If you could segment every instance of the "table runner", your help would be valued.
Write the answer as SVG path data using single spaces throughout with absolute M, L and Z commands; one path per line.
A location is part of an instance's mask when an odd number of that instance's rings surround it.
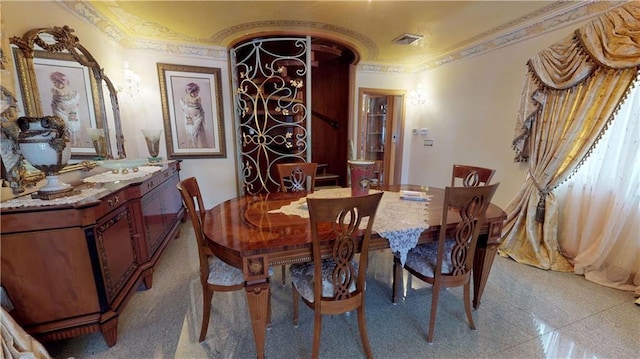
M 385 191 L 378 208 L 373 227 L 373 231 L 377 232 L 381 237 L 386 238 L 389 242 L 391 250 L 399 255 L 402 264 L 404 265 L 408 251 L 416 246 L 421 233 L 428 228 L 427 219 L 427 204 L 432 196 L 427 196 L 427 201 L 413 201 L 400 199 L 401 192 L 391 192 Z M 307 198 L 328 198 L 351 197 L 351 188 L 338 188 L 336 189 L 326 189 L 318 190 L 312 193 L 278 209 L 270 211 L 269 213 L 282 213 L 288 215 L 295 215 L 305 218 L 309 218 L 306 200 Z M 370 193 L 375 193 L 380 191 L 370 189 Z M 366 227 L 365 221 L 360 227 Z

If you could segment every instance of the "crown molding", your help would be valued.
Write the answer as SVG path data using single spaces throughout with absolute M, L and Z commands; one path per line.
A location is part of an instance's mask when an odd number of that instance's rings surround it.
M 203 45 L 207 42 L 221 43 L 240 33 L 251 31 L 269 29 L 289 29 L 304 30 L 334 34 L 339 38 L 347 39 L 358 48 L 368 52 L 370 61 L 358 63 L 357 70 L 365 72 L 401 73 L 416 73 L 491 52 L 496 50 L 597 16 L 615 7 L 622 5 L 628 1 L 560 1 L 466 40 L 453 46 L 451 50 L 443 55 L 433 59 L 427 59 L 421 64 L 414 67 L 375 63 L 379 51 L 375 43 L 365 35 L 342 27 L 316 22 L 288 20 L 269 20 L 246 23 L 227 28 L 215 34 L 209 39 L 194 39 L 172 31 L 160 25 L 146 23 L 137 28 L 137 32 L 143 34 L 153 34 L 162 33 L 167 40 L 128 36 L 101 14 L 88 2 L 57 0 L 57 3 L 96 28 L 115 43 L 123 48 L 155 51 L 183 56 L 204 58 L 223 61 L 228 61 L 228 53 L 226 47 Z M 134 23 L 137 19 L 128 19 Z

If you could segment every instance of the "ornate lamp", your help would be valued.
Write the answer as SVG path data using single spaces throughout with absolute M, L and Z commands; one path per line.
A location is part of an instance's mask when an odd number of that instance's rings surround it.
M 20 131 L 18 143 L 23 156 L 28 161 L 36 168 L 42 171 L 46 174 L 47 184 L 36 193 L 32 193 L 32 197 L 47 200 L 76 194 L 80 193 L 70 185 L 62 182 L 58 177 L 58 173 L 69 161 L 71 154 L 71 148 L 69 144 L 69 139 L 64 121 L 58 116 L 46 116 L 44 117 L 20 117 L 17 121 Z

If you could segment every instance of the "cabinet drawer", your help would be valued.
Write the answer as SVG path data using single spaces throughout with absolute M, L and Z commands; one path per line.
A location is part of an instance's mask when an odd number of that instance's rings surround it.
M 163 183 L 173 175 L 176 171 L 175 166 L 170 166 L 168 169 L 156 174 L 152 177 L 144 182 L 140 185 L 140 190 L 142 196 L 152 191 Z
M 112 193 L 102 198 L 99 206 L 95 210 L 95 217 L 99 218 L 104 216 L 115 210 L 126 203 L 127 201 L 126 191 L 122 190 Z

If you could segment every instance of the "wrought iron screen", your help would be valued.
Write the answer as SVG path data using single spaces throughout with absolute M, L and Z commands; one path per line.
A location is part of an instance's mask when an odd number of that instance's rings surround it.
M 276 167 L 276 163 L 307 162 L 311 157 L 310 139 L 311 77 L 310 65 L 311 57 L 311 38 L 276 38 L 258 39 L 236 46 L 230 50 L 233 82 L 236 138 L 238 151 L 238 176 L 243 194 L 254 194 L 280 191 L 279 180 Z

